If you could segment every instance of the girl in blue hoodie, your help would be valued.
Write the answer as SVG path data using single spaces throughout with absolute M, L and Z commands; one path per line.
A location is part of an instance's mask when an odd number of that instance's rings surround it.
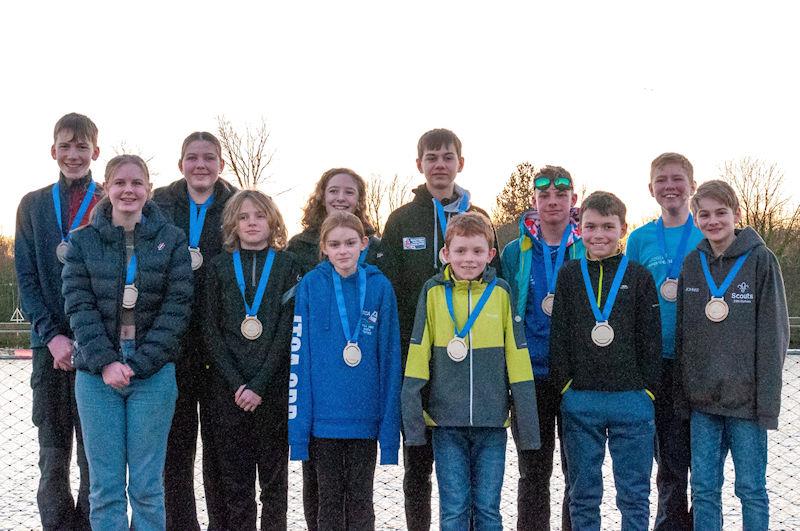
M 335 212 L 324 221 L 320 230 L 320 251 L 328 258 L 303 278 L 297 291 L 291 350 L 291 366 L 289 398 L 289 440 L 292 460 L 308 460 L 310 455 L 315 462 L 319 493 L 318 528 L 329 530 L 374 530 L 373 483 L 377 453 L 376 440 L 380 445 L 380 464 L 397 464 L 399 450 L 401 365 L 396 297 L 388 280 L 375 266 L 359 264 L 359 255 L 368 243 L 361 220 L 347 212 Z

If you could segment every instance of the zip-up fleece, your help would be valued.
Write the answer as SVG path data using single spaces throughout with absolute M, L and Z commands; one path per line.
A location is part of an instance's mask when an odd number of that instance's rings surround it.
M 777 429 L 784 359 L 788 348 L 789 332 L 788 314 L 783 280 L 778 261 L 758 234 L 750 226 L 736 232 L 736 239 L 720 256 L 715 257 L 707 239 L 702 240 L 697 249 L 686 257 L 679 282 L 676 343 L 676 366 L 675 407 L 680 414 L 687 417 L 692 409 L 711 414 L 754 420 L 765 429 Z M 715 283 L 720 286 L 737 259 L 750 250 L 749 255 L 724 295 L 729 311 L 727 318 L 718 324 L 705 317 L 705 306 L 711 296 L 700 262 L 700 253 L 706 254 L 710 271 Z
M 544 251 L 546 247 L 550 254 L 549 245 L 540 237 L 539 212 L 534 209 L 523 214 L 519 221 L 519 238 L 510 242 L 503 250 L 501 259 L 503 275 L 511 287 L 514 318 L 525 323 L 525 335 L 535 378 L 545 378 L 549 377 L 550 356 L 549 351 L 550 319 L 541 308 L 541 304 L 547 293 L 547 283 L 544 262 Z M 584 254 L 585 249 L 579 233 L 578 209 L 572 208 L 570 214 L 571 234 L 568 239 L 564 262 L 580 258 Z M 534 297 L 529 300 L 531 293 Z
M 596 346 L 590 336 L 596 321 L 588 300 L 579 260 L 573 260 L 564 265 L 558 278 L 550 333 L 551 377 L 554 385 L 563 392 L 569 387 L 578 390 L 603 391 L 627 391 L 644 389 L 657 396 L 661 364 L 661 333 L 659 305 L 654 281 L 649 271 L 639 264 L 629 261 L 608 322 L 614 332 L 613 343 L 604 347 Z M 588 270 L 595 295 L 602 293 L 599 306 L 602 311 L 622 256 L 620 254 L 601 260 L 588 260 Z
M 126 273 L 124 229 L 111 223 L 111 203 L 101 202 L 91 224 L 73 233 L 62 273 L 65 310 L 77 342 L 72 364 L 78 369 L 99 375 L 105 366 L 115 361 L 125 362 L 133 369 L 136 378 L 146 378 L 159 371 L 165 364 L 176 360 L 179 340 L 187 326 L 192 300 L 192 274 L 186 238 L 181 230 L 170 224 L 152 201 L 147 201 L 143 209 L 144 222 L 134 227 L 134 246 L 137 258 L 136 286 L 139 292 L 135 308 L 135 355 L 123 359 L 119 346 L 120 312 Z
M 432 196 L 424 184 L 414 189 L 414 199 L 392 212 L 387 220 L 382 240 L 383 259 L 377 263 L 393 284 L 398 300 L 398 309 L 404 360 L 414 322 L 415 314 L 420 291 L 427 280 L 438 273 L 440 269 L 439 252 L 444 244 L 444 240 Z M 476 211 L 486 215 L 485 211 L 470 204 L 470 193 L 456 185 L 453 197 L 442 201 L 447 219 L 457 213 L 460 207 L 468 206 L 467 211 Z M 491 264 L 496 270 L 500 268 L 499 251 Z
M 406 444 L 412 446 L 426 444 L 425 426 L 458 427 L 508 427 L 511 402 L 519 431 L 518 447 L 527 450 L 540 448 L 538 418 L 534 381 L 522 326 L 512 319 L 510 287 L 500 278 L 466 338 L 469 349 L 467 357 L 461 362 L 452 361 L 447 354 L 447 344 L 454 336 L 454 325 L 446 303 L 445 285 L 453 286 L 453 305 L 458 325 L 462 327 L 488 285 L 495 277 L 495 270 L 488 266 L 480 279 L 469 281 L 454 279 L 449 265 L 444 271 L 427 281 L 420 295 L 408 356 L 402 393 L 403 424 Z
M 314 229 L 308 228 L 297 234 L 288 241 L 286 249 L 296 255 L 305 273 L 311 270 L 320 262 L 319 229 Z M 365 263 L 376 265 L 381 254 L 380 246 L 382 241 L 375 235 L 374 230 L 370 226 L 365 228 L 369 241 Z
M 366 271 L 366 294 L 363 312 L 359 316 L 358 272 L 342 279 L 343 294 L 351 333 L 357 322 L 359 327 L 358 343 L 363 357 L 356 367 L 347 366 L 343 358 L 343 350 L 346 344 L 332 279 L 333 266 L 327 260 L 303 277 L 297 291 L 291 345 L 291 372 L 289 382 L 289 440 L 292 460 L 307 460 L 310 437 L 342 439 L 377 439 L 380 445 L 380 464 L 397 464 L 400 434 L 400 391 L 401 379 L 399 334 L 395 299 L 391 284 L 375 266 L 363 265 Z

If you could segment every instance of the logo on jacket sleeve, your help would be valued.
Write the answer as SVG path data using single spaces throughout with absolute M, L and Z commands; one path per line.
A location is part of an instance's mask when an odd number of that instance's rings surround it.
M 403 250 L 424 250 L 427 246 L 425 237 L 403 237 Z

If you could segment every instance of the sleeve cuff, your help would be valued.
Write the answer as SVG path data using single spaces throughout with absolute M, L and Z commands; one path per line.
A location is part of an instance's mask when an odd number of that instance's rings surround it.
M 290 460 L 297 461 L 306 461 L 309 459 L 308 450 L 308 442 L 294 443 L 290 444 Z
M 398 461 L 399 447 L 395 445 L 385 446 L 381 444 L 380 449 L 380 465 L 397 465 Z

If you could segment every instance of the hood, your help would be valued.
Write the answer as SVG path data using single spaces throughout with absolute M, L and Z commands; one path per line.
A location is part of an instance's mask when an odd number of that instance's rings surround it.
M 432 279 L 441 284 L 450 284 L 454 285 L 463 284 L 465 285 L 476 280 L 459 280 L 454 278 L 451 265 L 447 264 L 441 272 L 437 273 Z M 480 279 L 483 283 L 487 284 L 496 278 L 496 270 L 491 266 L 487 265 Z
M 442 204 L 446 212 L 457 212 L 460 210 L 467 210 L 470 205 L 470 193 L 465 189 L 455 184 L 454 189 L 454 196 L 443 200 Z M 433 210 L 433 197 L 428 190 L 425 184 L 422 184 L 411 191 L 415 196 L 412 202 L 417 203 L 426 208 Z
M 725 257 L 732 258 L 738 257 L 759 246 L 764 246 L 765 242 L 755 230 L 750 227 L 746 227 L 742 229 L 735 229 L 736 238 L 720 257 L 716 257 L 716 259 Z M 706 254 L 711 260 L 715 259 L 710 243 L 706 237 L 698 245 L 697 249 Z
M 325 275 L 330 276 L 334 268 L 329 260 L 325 258 L 314 268 L 321 270 Z M 358 266 L 366 270 L 368 280 L 371 277 L 378 275 L 383 275 L 380 271 L 376 266 L 369 264 L 361 264 Z
M 137 237 L 148 239 L 153 238 L 168 221 L 162 212 L 152 200 L 148 200 L 145 204 L 142 211 L 142 221 L 136 225 Z M 111 216 L 112 205 L 107 199 L 95 205 L 97 210 L 92 220 L 91 224 L 100 234 L 102 238 L 108 241 L 113 241 L 119 238 L 122 228 L 112 225 Z
M 522 214 L 519 221 L 520 247 L 522 251 L 532 248 L 538 253 L 542 254 L 542 246 L 544 242 L 540 238 L 540 220 L 538 211 L 534 208 Z M 567 247 L 581 239 L 580 230 L 580 210 L 576 207 L 571 207 L 570 211 L 569 222 L 572 226 L 572 232 L 569 237 L 567 243 Z
M 154 193 L 154 198 L 158 203 L 162 197 L 167 200 L 176 204 L 187 204 L 188 209 L 188 203 L 186 200 L 188 192 L 187 183 L 184 177 L 162 188 L 157 189 Z M 214 186 L 214 192 L 215 198 L 214 205 L 223 204 L 238 190 L 232 184 L 219 177 Z

